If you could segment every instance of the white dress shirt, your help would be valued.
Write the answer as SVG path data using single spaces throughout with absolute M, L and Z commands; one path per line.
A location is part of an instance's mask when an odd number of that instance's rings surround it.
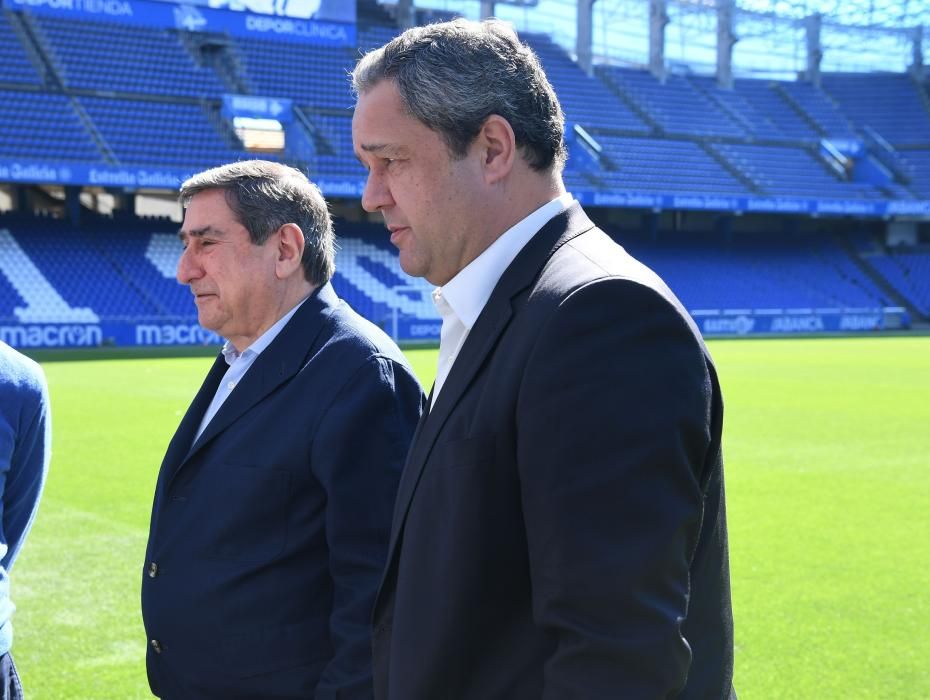
M 439 360 L 436 378 L 432 393 L 432 407 L 470 331 L 485 306 L 500 278 L 522 249 L 547 222 L 567 209 L 575 200 L 570 193 L 565 193 L 536 210 L 506 231 L 476 258 L 458 273 L 445 285 L 434 290 L 432 294 L 433 301 L 442 319 L 440 338 Z
M 220 383 L 212 400 L 201 422 L 193 442 L 196 443 L 207 426 L 264 349 L 268 347 L 308 297 L 298 303 L 287 313 L 267 330 L 247 348 L 240 353 L 236 349 L 228 340 L 223 344 L 222 353 L 229 367 Z

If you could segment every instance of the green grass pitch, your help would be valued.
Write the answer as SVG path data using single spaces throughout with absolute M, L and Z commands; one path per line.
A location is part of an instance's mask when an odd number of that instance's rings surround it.
M 930 337 L 713 341 L 711 345 L 726 396 L 725 449 L 736 642 L 736 686 L 741 700 L 780 698 L 930 698 Z M 210 363 L 205 356 L 44 361 L 53 400 L 54 448 L 50 477 L 36 523 L 13 571 L 12 595 L 16 603 L 14 655 L 30 700 L 129 700 L 149 697 L 144 668 L 145 641 L 139 610 L 139 588 L 154 481 L 165 447 Z M 417 350 L 409 353 L 424 384 L 431 381 L 437 351 Z

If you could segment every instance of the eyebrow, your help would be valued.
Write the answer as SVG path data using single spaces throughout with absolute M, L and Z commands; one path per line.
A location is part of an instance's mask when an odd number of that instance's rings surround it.
M 360 147 L 361 150 L 367 152 L 374 152 L 383 150 L 391 148 L 391 144 L 383 143 L 377 143 L 373 144 L 361 144 Z
M 405 157 L 408 150 L 406 147 L 390 143 L 375 143 L 371 144 L 359 144 L 359 151 L 383 157 Z M 360 153 L 357 150 L 354 155 L 359 162 L 366 167 Z
M 179 229 L 177 233 L 178 238 L 182 240 L 187 237 L 203 237 L 203 236 L 211 233 L 218 234 L 222 234 L 221 230 L 209 225 L 203 227 L 189 230 Z

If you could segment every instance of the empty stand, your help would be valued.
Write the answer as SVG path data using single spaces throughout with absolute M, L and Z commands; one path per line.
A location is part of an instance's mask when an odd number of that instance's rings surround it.
M 72 88 L 197 97 L 218 96 L 225 90 L 213 69 L 199 65 L 180 42 L 177 32 L 162 29 L 79 21 L 69 18 L 36 17 L 34 21 L 58 67 L 65 85 Z
M 220 113 L 221 96 L 228 92 L 292 99 L 297 113 L 288 133 L 290 151 L 282 157 L 320 180 L 361 181 L 366 177 L 353 152 L 351 126 L 353 102 L 348 76 L 360 53 L 382 44 L 397 34 L 379 5 L 369 1 L 359 13 L 358 47 L 346 48 L 60 19 L 7 11 L 0 20 L 0 59 L 4 66 L 0 103 L 0 166 L 11 167 L 9 161 L 73 164 L 191 172 L 250 157 Z M 660 82 L 644 70 L 602 66 L 590 77 L 547 35 L 523 33 L 546 70 L 563 106 L 568 129 L 581 125 L 601 150 L 573 141 L 564 177 L 568 189 L 596 201 L 599 194 L 633 193 L 735 198 L 788 197 L 810 200 L 930 200 L 930 115 L 925 88 L 904 75 L 825 75 L 822 89 L 806 82 L 737 79 L 733 89 L 722 89 L 712 77 L 675 74 Z M 656 240 L 618 234 L 620 240 L 667 279 L 690 310 L 868 308 L 887 305 L 895 290 L 923 314 L 930 315 L 930 254 L 920 249 L 886 251 L 868 237 L 842 248 L 829 235 L 743 234 L 735 236 L 661 232 Z M 46 218 L 0 215 L 0 320 L 56 323 L 117 320 L 197 322 L 190 291 L 174 279 L 181 248 L 171 221 L 85 215 L 80 226 Z M 437 323 L 428 282 L 404 275 L 383 225 L 338 221 L 336 291 L 367 318 L 387 329 L 398 319 Z M 819 155 L 820 139 L 863 139 L 867 158 L 883 162 L 893 178 L 864 167 L 852 172 L 857 177 L 875 176 L 878 186 L 854 182 L 833 170 Z
M 765 124 L 773 126 L 775 131 L 767 130 L 764 136 L 803 141 L 819 140 L 820 136 L 811 123 L 805 121 L 797 111 L 785 99 L 777 89 L 778 83 L 770 81 L 743 79 L 736 79 L 734 83 L 734 92 L 739 95 L 752 106 L 754 113 L 765 115 Z
M 56 220 L 22 218 L 0 221 L 0 317 L 15 315 L 19 321 L 70 322 L 105 320 L 178 320 L 195 323 L 196 311 L 188 288 L 175 280 L 175 269 L 182 249 L 170 221 L 92 218 L 79 228 Z M 648 240 L 638 232 L 614 233 L 621 243 L 664 277 L 691 311 L 711 309 L 773 309 L 872 308 L 888 305 L 885 295 L 829 234 L 747 234 L 728 238 L 715 234 L 661 232 L 657 240 Z M 364 316 L 388 329 L 396 317 L 432 322 L 439 318 L 430 298 L 431 284 L 404 274 L 383 225 L 335 222 L 339 241 L 334 282 L 337 292 Z M 923 252 L 897 252 L 888 256 L 869 257 L 869 262 L 922 311 L 930 313 L 930 254 Z M 862 243 L 860 254 L 868 255 L 875 247 Z
M 76 305 L 84 301 L 78 297 L 70 297 L 70 303 L 60 293 L 60 286 L 52 282 L 36 261 L 42 259 L 44 250 L 40 247 L 25 250 L 7 228 L 0 230 L 0 270 L 6 278 L 10 286 L 24 303 L 24 306 L 13 306 L 13 312 L 18 320 L 24 323 L 61 322 L 94 322 L 98 320 L 96 314 L 88 308 Z M 73 261 L 80 265 L 84 261 L 82 255 L 71 246 L 65 245 L 60 252 L 65 259 L 73 252 L 78 252 Z M 56 261 L 51 259 L 51 268 L 63 261 L 61 257 Z M 51 240 L 52 245 L 59 241 Z M 0 305 L 9 307 L 9 303 Z
M 868 261 L 888 282 L 892 287 L 906 298 L 925 316 L 930 316 L 930 250 L 913 250 L 903 249 L 893 251 L 888 254 L 869 257 Z
M 911 177 L 908 187 L 919 197 L 930 200 L 930 147 L 922 149 L 899 150 L 899 156 L 905 163 Z
M 79 100 L 122 165 L 159 166 L 163 167 L 201 169 L 250 156 L 243 151 L 232 148 L 210 120 L 204 108 L 198 104 L 125 100 L 110 98 L 83 96 Z
M 874 199 L 881 196 L 871 185 L 842 181 L 833 176 L 821 162 L 807 149 L 795 146 L 776 146 L 745 144 L 725 144 L 715 145 L 716 149 L 747 177 L 754 182 L 762 193 L 775 196 L 814 197 L 828 199 Z
M 601 133 L 597 138 L 614 169 L 597 174 L 611 189 L 645 192 L 666 192 L 702 194 L 748 195 L 747 188 L 715 160 L 699 145 L 693 141 L 609 136 Z
M 387 238 L 385 227 L 336 224 L 339 235 L 339 246 L 336 259 L 336 273 L 333 283 L 336 290 L 353 308 L 370 320 L 386 328 L 390 326 L 395 313 L 420 320 L 433 321 L 439 317 L 430 297 L 431 285 L 423 279 L 408 277 L 400 268 L 395 249 L 382 241 Z
M 895 145 L 914 145 L 930 143 L 930 117 L 918 87 L 908 75 L 889 74 L 827 74 L 823 76 L 823 88 L 834 98 L 851 121 L 860 128 L 868 126 L 875 130 L 888 142 Z
M 785 134 L 769 117 L 763 106 L 757 107 L 743 92 L 733 89 L 725 89 L 718 86 L 715 78 L 707 76 L 688 76 L 688 80 L 692 85 L 718 104 L 745 132 L 753 137 L 776 140 L 785 139 Z
M 126 279 L 130 280 L 140 296 L 157 310 L 157 316 L 163 319 L 194 319 L 197 313 L 192 294 L 187 286 L 179 284 L 176 279 L 176 270 L 182 247 L 172 222 L 136 222 L 128 221 L 101 222 L 94 225 L 93 238 L 95 246 Z
M 68 98 L 64 95 L 10 90 L 0 90 L 0 157 L 20 158 L 34 160 L 63 161 L 85 161 L 98 162 L 102 160 L 101 155 L 72 107 Z
M 597 80 L 586 75 L 564 50 L 545 35 L 523 33 L 520 37 L 529 44 L 537 54 L 559 98 L 567 121 L 579 123 L 587 129 L 598 128 L 633 133 L 648 134 L 652 129 L 623 102 L 604 88 Z
M 322 153 L 318 150 L 316 162 L 318 173 L 326 176 L 344 178 L 365 178 L 365 172 L 355 156 L 352 142 L 351 123 L 351 115 L 313 114 L 311 118 L 326 146 L 326 150 Z
M 348 75 L 355 62 L 357 55 L 353 50 L 308 44 L 290 43 L 284 51 L 278 42 L 250 39 L 236 42 L 247 82 L 258 95 L 290 98 L 300 105 L 311 105 L 318 108 L 349 109 L 355 104 L 349 88 Z
M 12 83 L 21 83 L 39 85 L 41 80 L 17 35 L 8 21 L 8 16 L 0 15 L 0 63 L 3 67 L 3 73 L 0 81 Z
M 609 85 L 633 99 L 665 133 L 677 135 L 746 137 L 746 131 L 703 93 L 697 89 L 683 76 L 669 75 L 664 85 L 647 72 L 608 67 L 602 67 L 598 72 Z
M 661 234 L 658 242 L 644 241 L 638 237 L 625 238 L 623 234 L 617 236 L 628 249 L 663 277 L 689 310 L 722 309 L 792 309 L 877 307 L 885 304 L 883 296 L 871 280 L 854 265 L 843 250 L 827 235 L 789 236 L 782 234 L 757 234 L 735 237 L 728 242 L 715 235 L 673 234 Z
M 824 92 L 809 82 L 800 81 L 776 83 L 776 88 L 782 90 L 802 116 L 809 120 L 823 135 L 830 137 L 853 138 L 854 132 L 849 122 L 836 105 Z

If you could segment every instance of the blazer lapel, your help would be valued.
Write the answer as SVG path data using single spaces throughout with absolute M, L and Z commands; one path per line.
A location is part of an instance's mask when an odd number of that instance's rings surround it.
M 189 407 L 170 442 L 161 466 L 156 487 L 156 494 L 160 494 L 174 475 L 186 456 L 189 452 L 197 430 L 204 415 L 228 366 L 220 353 L 216 358 L 205 379 Z
M 545 263 L 561 245 L 594 226 L 577 203 L 550 221 L 529 241 L 502 275 L 486 305 L 469 334 L 431 410 L 422 417 L 418 425 L 399 485 L 388 553 L 388 563 L 392 559 L 415 491 L 433 446 L 444 424 L 498 341 L 514 313 L 514 298 L 534 282 Z
M 328 283 L 307 299 L 267 348 L 261 353 L 196 441 L 192 445 L 175 470 L 175 476 L 195 454 L 249 410 L 299 371 L 305 363 L 313 342 L 324 325 L 326 318 L 340 301 Z M 205 405 L 198 412 L 194 433 L 227 367 L 221 355 L 208 378 L 213 378 L 218 363 L 222 365 L 210 391 L 205 392 L 207 381 L 200 393 L 207 393 Z
M 220 353 L 216 358 L 196 396 L 189 407 L 170 444 L 165 457 L 165 463 L 176 467 L 189 451 L 201 421 L 215 394 L 221 380 L 228 368 L 224 356 Z

